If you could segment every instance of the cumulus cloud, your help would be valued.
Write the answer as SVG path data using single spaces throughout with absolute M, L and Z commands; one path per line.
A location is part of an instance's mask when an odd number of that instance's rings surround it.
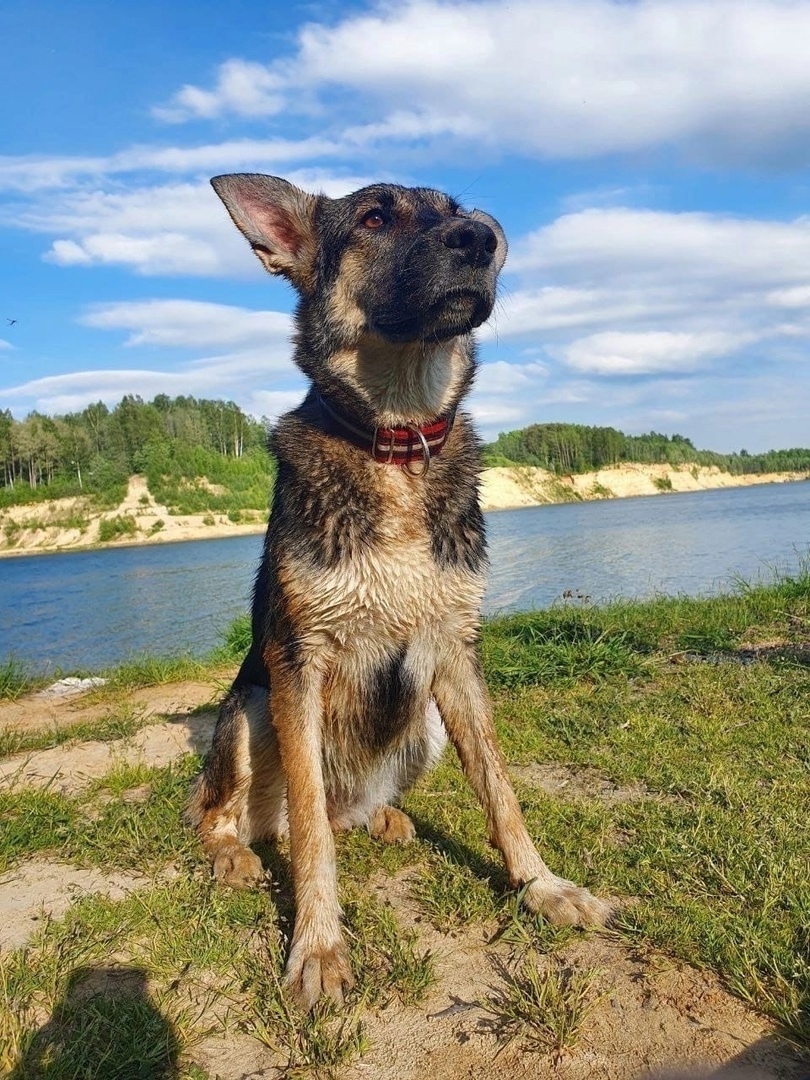
M 294 109 L 302 97 L 339 86 L 394 114 L 403 98 L 412 103 L 411 115 L 502 147 L 559 158 L 633 151 L 676 142 L 707 154 L 746 158 L 764 153 L 807 159 L 810 119 L 804 106 L 810 87 L 804 42 L 810 38 L 810 6 L 802 0 L 753 0 L 743 5 L 731 0 L 685 0 L 674 7 L 669 0 L 623 3 L 616 0 L 581 0 L 577 5 L 554 0 L 495 0 L 475 4 L 415 0 L 395 7 L 381 4 L 372 12 L 350 16 L 333 25 L 310 24 L 301 30 L 294 52 L 264 66 L 232 58 L 220 67 L 212 88 L 185 86 L 157 114 L 173 121 L 231 115 L 253 117 Z
M 167 106 L 153 108 L 153 113 L 157 118 L 171 123 L 185 120 L 193 117 L 211 119 L 230 112 L 249 117 L 273 115 L 281 111 L 285 103 L 284 93 L 286 80 L 263 65 L 233 58 L 220 66 L 215 87 L 210 91 L 189 85 L 182 87 Z
M 263 273 L 208 183 L 201 181 L 140 186 L 130 190 L 73 190 L 45 196 L 7 215 L 7 224 L 55 237 L 43 258 L 59 266 L 124 266 L 141 275 L 238 276 L 258 276 Z M 286 172 L 289 179 L 301 187 L 338 197 L 368 181 L 358 176 L 336 177 L 318 169 Z
M 193 348 L 203 347 L 214 348 L 269 344 L 288 341 L 291 334 L 291 320 L 288 315 L 273 311 L 257 311 L 229 305 L 195 301 L 153 299 L 155 300 L 97 304 L 78 320 L 84 325 L 102 329 L 120 329 L 132 331 L 124 343 L 128 346 L 147 345 Z
M 517 272 L 540 271 L 548 267 L 574 275 L 579 283 L 583 268 L 591 279 L 620 280 L 625 274 L 644 274 L 648 281 L 678 269 L 687 288 L 695 278 L 705 281 L 716 276 L 764 285 L 799 279 L 806 283 L 810 243 L 810 217 L 801 217 L 793 221 L 768 221 L 701 212 L 668 212 L 619 207 L 607 209 L 592 209 L 564 215 L 512 246 L 508 266 Z
M 566 214 L 514 244 L 507 265 L 519 283 L 501 299 L 497 321 L 497 340 L 529 338 L 544 344 L 550 355 L 573 370 L 604 376 L 648 376 L 665 372 L 677 373 L 708 368 L 719 359 L 744 353 L 753 343 L 767 344 L 759 363 L 779 358 L 775 343 L 791 338 L 810 339 L 810 289 L 807 285 L 807 268 L 810 264 L 810 218 L 786 222 L 746 219 L 703 213 L 677 213 L 621 208 Z
M 561 360 L 575 371 L 600 375 L 647 375 L 662 372 L 691 372 L 706 366 L 707 362 L 735 351 L 756 339 L 754 335 L 737 335 L 721 332 L 692 333 L 664 331 L 633 332 L 607 331 L 573 341 L 558 351 Z

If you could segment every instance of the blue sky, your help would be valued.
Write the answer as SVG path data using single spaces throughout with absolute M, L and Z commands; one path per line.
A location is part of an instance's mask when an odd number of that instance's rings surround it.
M 560 420 L 686 434 L 702 447 L 724 450 L 810 446 L 810 0 L 623 0 L 512 0 L 478 3 L 419 0 L 394 4 L 140 1 L 6 0 L 0 9 L 0 150 L 0 409 L 64 412 L 134 392 L 148 399 L 160 393 L 231 398 L 256 415 L 272 417 L 299 401 L 304 383 L 289 361 L 291 292 L 261 270 L 208 185 L 211 174 L 261 170 L 335 196 L 377 179 L 440 187 L 498 217 L 511 240 L 499 306 L 481 337 L 483 366 L 470 404 L 486 437 L 532 422 Z

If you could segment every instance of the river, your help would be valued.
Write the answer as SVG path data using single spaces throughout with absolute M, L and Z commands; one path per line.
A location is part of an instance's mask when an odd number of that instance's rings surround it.
M 654 594 L 710 594 L 732 587 L 736 578 L 769 578 L 773 569 L 794 569 L 810 545 L 810 483 L 799 482 L 660 496 L 563 504 L 487 514 L 491 564 L 484 611 L 492 613 L 548 606 L 568 590 L 596 601 L 619 597 L 647 597 Z M 247 609 L 262 540 L 260 534 L 239 537 L 0 559 L 0 661 L 13 656 L 34 673 L 93 671 L 142 655 L 203 654 L 219 643 L 222 633 L 236 615 Z

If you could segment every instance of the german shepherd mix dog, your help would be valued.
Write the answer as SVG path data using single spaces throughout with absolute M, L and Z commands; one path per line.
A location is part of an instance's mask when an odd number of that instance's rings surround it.
M 301 1005 L 309 1008 L 323 995 L 339 1001 L 352 981 L 337 895 L 333 832 L 364 825 L 374 837 L 390 842 L 410 840 L 415 830 L 409 818 L 392 804 L 440 757 L 448 734 L 485 811 L 491 840 L 502 853 L 513 886 L 527 886 L 523 902 L 556 924 L 604 924 L 610 904 L 550 872 L 530 840 L 496 740 L 478 652 L 480 613 L 486 563 L 484 524 L 478 500 L 479 444 L 469 417 L 457 408 L 470 388 L 476 366 L 472 331 L 490 316 L 507 247 L 500 224 L 480 210 L 468 212 L 440 191 L 378 184 L 337 200 L 308 194 L 280 178 L 239 173 L 214 178 L 213 187 L 266 269 L 289 279 L 298 292 L 294 359 L 313 384 L 302 404 L 279 420 L 269 443 L 279 462 L 275 495 L 254 592 L 251 648 L 219 712 L 213 743 L 187 809 L 220 880 L 238 887 L 262 880 L 262 864 L 249 845 L 257 840 L 289 834 L 297 917 L 285 976 Z

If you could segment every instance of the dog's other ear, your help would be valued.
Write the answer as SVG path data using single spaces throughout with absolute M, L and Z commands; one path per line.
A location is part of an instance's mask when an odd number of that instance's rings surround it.
M 505 261 L 508 249 L 508 245 L 505 234 L 498 221 L 484 211 L 475 209 L 470 212 L 468 216 L 489 226 L 495 233 L 497 240 L 497 248 L 495 254 L 495 272 L 499 273 Z
M 269 272 L 284 275 L 300 288 L 305 287 L 312 265 L 316 247 L 313 233 L 315 209 L 323 196 L 310 195 L 282 178 L 258 174 L 228 174 L 212 178 L 211 184 L 225 205 L 233 221 L 248 240 L 255 253 Z

